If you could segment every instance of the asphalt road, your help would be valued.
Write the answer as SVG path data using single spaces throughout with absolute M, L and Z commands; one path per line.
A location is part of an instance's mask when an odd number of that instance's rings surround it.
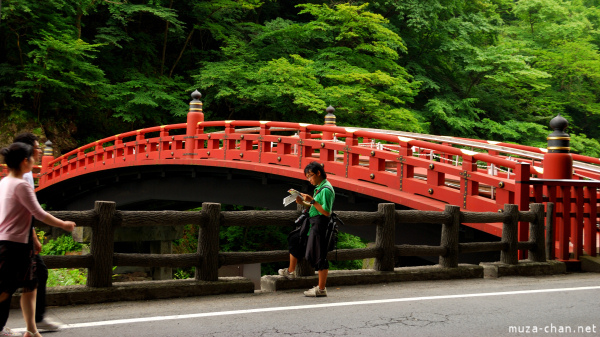
M 56 337 L 87 336 L 369 336 L 600 336 L 600 274 L 576 273 L 556 276 L 532 277 L 509 277 L 490 279 L 410 282 L 328 288 L 329 296 L 325 298 L 305 298 L 301 290 L 149 301 L 112 303 L 49 308 L 47 317 L 64 323 L 62 330 L 57 332 L 45 332 L 44 336 Z M 13 309 L 7 326 L 24 332 L 21 312 Z

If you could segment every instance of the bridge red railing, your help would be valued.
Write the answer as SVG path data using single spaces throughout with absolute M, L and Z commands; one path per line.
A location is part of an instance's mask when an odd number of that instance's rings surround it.
M 38 165 L 34 165 L 33 169 L 33 173 L 34 181 L 39 179 L 41 176 L 41 166 Z M 5 177 L 9 174 L 8 167 L 4 164 L 0 164 L 0 179 Z
M 600 158 L 591 157 L 572 153 L 571 155 L 574 161 L 575 161 L 573 173 L 575 179 L 586 179 L 600 180 Z M 472 142 L 478 142 L 484 144 L 491 144 L 521 151 L 525 151 L 529 154 L 525 156 L 521 156 L 520 160 L 529 162 L 534 166 L 541 168 L 543 168 L 543 155 L 547 153 L 547 149 L 517 144 L 488 141 L 484 140 L 460 138 Z M 493 153 L 498 155 L 498 152 Z
M 534 178 L 544 175 L 530 158 L 510 159 L 498 152 L 485 153 L 459 148 L 455 146 L 400 136 L 344 127 L 282 122 L 250 121 L 209 121 L 198 123 L 192 134 L 186 131 L 187 123 L 154 127 L 130 132 L 106 138 L 74 150 L 56 159 L 44 157 L 39 184 L 40 189 L 73 177 L 97 171 L 135 165 L 191 164 L 196 165 L 220 165 L 235 163 L 249 169 L 269 172 L 275 168 L 287 168 L 281 174 L 304 180 L 302 168 L 315 159 L 323 163 L 326 171 L 342 188 L 423 210 L 442 210 L 445 204 L 457 205 L 466 210 L 481 212 L 495 212 L 502 209 L 504 204 L 517 204 L 520 210 L 528 210 L 530 202 L 555 202 L 557 206 L 557 258 L 568 259 L 570 250 L 577 259 L 584 249 L 589 255 L 596 256 L 595 232 L 597 221 L 598 182 L 579 180 L 548 181 Z M 468 224 L 472 227 L 500 236 L 502 224 Z M 523 223 L 519 231 L 519 240 L 528 240 L 527 224 Z
M 463 200 L 459 206 L 480 211 L 497 211 L 506 203 L 514 202 L 519 198 L 518 185 L 533 172 L 528 165 L 521 165 L 516 162 L 489 155 L 424 141 L 340 127 L 281 122 L 237 121 L 215 121 L 199 123 L 196 135 L 170 135 L 171 130 L 185 129 L 185 124 L 148 128 L 106 138 L 79 148 L 49 162 L 46 166 L 40 182 L 40 188 L 85 173 L 103 169 L 177 159 L 190 160 L 214 159 L 279 165 L 301 169 L 308 163 L 316 159 L 325 164 L 326 171 L 337 176 L 371 183 L 398 190 L 434 198 L 447 203 L 455 204 L 457 200 Z M 507 177 L 489 175 L 486 169 L 477 168 L 477 162 L 494 165 L 498 168 L 511 169 L 514 173 Z M 413 156 L 413 147 L 440 154 L 445 159 L 434 163 L 430 159 Z M 384 148 L 372 149 L 359 145 L 359 141 L 365 139 L 385 142 Z M 238 127 L 258 127 L 257 132 L 251 133 L 235 132 Z M 494 197 L 485 197 L 482 188 L 490 190 L 497 186 Z M 336 134 L 336 141 L 321 138 L 322 133 Z M 186 150 L 185 142 L 192 140 L 194 150 Z M 222 132 L 205 132 L 206 128 L 223 128 Z M 523 177 L 517 183 L 514 177 L 515 173 Z M 460 166 L 455 165 L 456 160 L 460 162 Z M 449 183 L 454 178 L 455 184 Z M 290 131 L 297 135 L 289 135 Z

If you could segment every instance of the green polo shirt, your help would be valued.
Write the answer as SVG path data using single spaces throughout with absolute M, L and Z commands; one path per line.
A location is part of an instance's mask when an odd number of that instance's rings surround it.
M 315 188 L 313 197 L 315 201 L 321 205 L 325 211 L 331 213 L 333 204 L 335 198 L 335 194 L 332 185 L 325 179 Z M 309 215 L 310 217 L 322 214 L 312 205 L 309 210 Z M 324 186 L 328 186 L 330 188 L 325 188 Z

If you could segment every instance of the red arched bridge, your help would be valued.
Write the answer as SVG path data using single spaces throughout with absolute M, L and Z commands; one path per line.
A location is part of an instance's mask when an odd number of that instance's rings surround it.
M 74 178 L 96 172 L 135 166 L 144 167 L 159 165 L 186 165 L 227 168 L 265 173 L 304 180 L 303 168 L 310 162 L 315 160 L 323 164 L 332 184 L 338 188 L 400 204 L 418 210 L 443 210 L 446 204 L 457 205 L 468 211 L 499 211 L 508 203 L 518 205 L 521 210 L 528 210 L 531 202 L 555 202 L 555 224 L 556 257 L 563 260 L 576 259 L 585 252 L 596 257 L 598 246 L 597 212 L 600 172 L 599 159 L 566 153 L 576 161 L 571 163 L 573 179 L 544 179 L 544 171 L 555 170 L 556 161 L 548 160 L 548 150 L 506 143 L 382 130 L 271 121 L 203 121 L 201 103 L 195 99 L 192 103 L 187 123 L 153 127 L 112 136 L 81 147 L 55 159 L 45 152 L 39 173 L 38 192 Z M 501 237 L 501 223 L 464 224 Z M 528 225 L 523 223 L 519 230 L 519 241 L 526 241 L 528 237 Z

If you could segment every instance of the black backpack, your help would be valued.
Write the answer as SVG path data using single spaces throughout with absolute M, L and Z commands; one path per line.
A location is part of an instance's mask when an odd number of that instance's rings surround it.
M 327 244 L 327 252 L 331 251 L 336 250 L 336 261 L 337 259 L 337 248 L 339 229 L 339 225 L 345 225 L 335 212 L 331 212 L 329 221 L 327 227 L 325 236 Z M 324 186 L 322 187 L 328 189 L 333 192 L 333 190 L 328 186 Z M 317 192 L 318 194 L 322 189 Z
M 337 254 L 337 248 L 339 229 L 339 225 L 344 225 L 340 218 L 338 217 L 336 213 L 332 212 L 330 216 L 329 222 L 327 226 L 326 234 L 327 246 L 327 251 L 332 251 L 335 249 Z M 337 255 L 336 258 L 337 260 Z

